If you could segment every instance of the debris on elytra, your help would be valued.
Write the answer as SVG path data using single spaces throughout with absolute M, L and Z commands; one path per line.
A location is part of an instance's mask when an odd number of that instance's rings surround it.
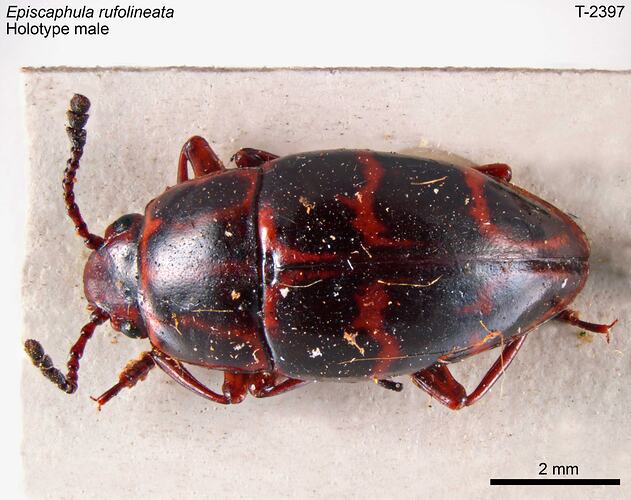
M 385 357 L 371 357 L 357 358 L 353 358 L 349 360 L 341 361 L 336 364 L 341 365 L 351 364 L 356 362 L 367 361 L 392 360 L 399 360 L 406 359 L 419 358 L 419 355 L 403 355 L 405 356 Z
M 234 312 L 233 310 L 229 309 L 211 309 L 203 308 L 201 309 L 197 309 L 190 311 L 193 312 L 204 312 L 223 313 L 230 313 Z
M 476 345 L 481 345 L 485 343 L 493 338 L 497 337 L 501 337 L 501 342 L 503 345 L 503 340 L 504 338 L 502 332 L 497 330 L 490 330 L 481 319 L 479 322 L 484 329 L 487 333 L 487 335 Z
M 411 185 L 429 185 L 440 182 L 445 181 L 443 180 L 447 179 L 447 176 L 443 176 L 443 177 L 427 181 L 419 182 L 412 182 Z
M 282 297 L 285 298 L 286 298 L 289 292 L 289 289 L 287 288 L 282 288 L 279 290 Z
M 233 235 L 233 233 L 227 230 L 225 232 L 225 236 L 228 237 L 232 237 Z
M 182 332 L 179 329 L 179 322 L 177 316 L 175 312 L 174 311 L 171 315 L 171 319 L 172 318 L 174 322 L 174 326 L 176 330 L 180 336 L 183 336 Z
M 319 279 L 305 285 L 293 285 L 281 283 L 278 284 L 282 286 L 289 288 L 308 288 L 314 285 L 323 281 L 322 279 Z
M 357 344 L 356 340 L 358 333 L 356 332 L 352 334 L 346 331 L 344 331 L 343 337 L 349 344 L 350 345 L 356 348 L 360 353 L 363 357 L 365 354 L 365 349 L 361 347 Z
M 369 257 L 370 258 L 372 259 L 372 256 L 365 246 L 361 243 L 360 244 L 360 245 L 362 248 L 366 253 Z
M 306 197 L 302 196 L 300 196 L 299 201 L 305 208 L 308 216 L 315 207 L 315 202 L 310 202 Z
M 479 320 L 480 325 L 482 326 L 487 333 L 496 333 L 496 331 L 492 330 L 489 329 L 486 325 L 483 320 Z
M 231 297 L 234 301 L 235 300 L 239 299 L 241 295 L 240 292 L 236 291 L 237 290 L 232 290 L 231 295 Z
M 322 354 L 319 348 L 317 348 L 310 351 L 310 357 L 312 358 L 321 357 L 322 355 Z
M 377 280 L 378 283 L 383 284 L 390 286 L 405 286 L 421 288 L 429 287 L 433 285 L 439 281 L 442 277 L 442 274 L 430 282 L 425 284 L 408 283 L 396 282 L 390 282 L 382 280 Z

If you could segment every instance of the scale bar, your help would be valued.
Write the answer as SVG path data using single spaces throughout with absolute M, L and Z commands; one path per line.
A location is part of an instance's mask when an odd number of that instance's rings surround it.
M 599 479 L 559 478 L 552 479 L 550 478 L 536 478 L 534 479 L 490 479 L 490 485 L 615 485 L 620 486 L 620 479 Z

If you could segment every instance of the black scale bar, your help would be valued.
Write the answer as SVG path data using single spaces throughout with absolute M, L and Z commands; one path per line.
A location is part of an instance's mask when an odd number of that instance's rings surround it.
M 490 479 L 490 485 L 615 485 L 620 486 L 620 479 L 588 479 L 558 478 L 554 479 L 543 478 L 539 479 Z

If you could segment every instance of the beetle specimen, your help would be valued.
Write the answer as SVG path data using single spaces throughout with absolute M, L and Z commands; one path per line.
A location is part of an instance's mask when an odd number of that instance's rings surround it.
M 512 361 L 530 332 L 551 318 L 608 336 L 611 325 L 583 322 L 568 306 L 584 286 L 588 273 L 589 245 L 583 232 L 565 213 L 511 183 L 511 168 L 500 163 L 469 168 L 417 157 L 360 150 L 319 151 L 281 157 L 255 149 L 242 149 L 233 156 L 237 169 L 226 169 L 205 140 L 195 136 L 185 144 L 180 154 L 176 185 L 147 204 L 145 214 L 124 215 L 107 228 L 103 237 L 90 233 L 73 198 L 75 178 L 86 140 L 89 99 L 75 94 L 68 115 L 72 149 L 63 184 L 67 212 L 87 246 L 93 250 L 85 266 L 84 289 L 92 315 L 70 353 L 67 375 L 56 369 L 37 340 L 26 340 L 25 349 L 44 375 L 69 394 L 77 389 L 79 360 L 97 325 L 109 320 L 114 328 L 132 338 L 149 339 L 152 347 L 122 371 L 118 383 L 95 400 L 100 407 L 126 387 L 132 387 L 156 365 L 183 386 L 208 399 L 223 404 L 242 402 L 248 392 L 258 398 L 280 394 L 313 380 L 355 381 L 370 378 L 387 389 L 402 390 L 390 377 L 410 373 L 414 383 L 453 410 L 472 404 L 487 392 Z M 447 364 L 501 345 L 501 355 L 470 395 L 452 376 Z M 224 371 L 222 392 L 212 391 L 185 368 L 185 363 Z M 195 179 L 187 177 L 190 163 Z

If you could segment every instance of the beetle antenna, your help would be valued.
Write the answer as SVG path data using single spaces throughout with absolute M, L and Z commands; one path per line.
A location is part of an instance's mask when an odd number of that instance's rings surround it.
M 67 112 L 69 125 L 66 129 L 72 144 L 71 152 L 72 156 L 68 159 L 66 168 L 64 174 L 63 184 L 64 198 L 68 215 L 72 220 L 74 224 L 78 235 L 83 238 L 87 247 L 93 250 L 99 248 L 105 240 L 101 237 L 90 233 L 77 205 L 75 201 L 74 188 L 74 184 L 76 180 L 76 173 L 80 166 L 80 160 L 83 154 L 83 148 L 86 142 L 86 132 L 84 128 L 90 115 L 86 114 L 90 107 L 90 102 L 88 98 L 79 94 L 75 94 L 70 101 L 70 108 Z
M 92 336 L 96 327 L 106 321 L 109 317 L 105 312 L 99 309 L 95 309 L 92 314 L 89 322 L 83 326 L 79 338 L 70 350 L 67 366 L 68 370 L 66 376 L 58 369 L 54 367 L 52 360 L 45 352 L 42 346 L 38 341 L 31 339 L 26 340 L 24 346 L 25 350 L 31 359 L 34 365 L 42 371 L 43 375 L 65 392 L 71 394 L 75 392 L 78 386 L 78 378 L 79 362 L 82 356 L 87 342 Z

